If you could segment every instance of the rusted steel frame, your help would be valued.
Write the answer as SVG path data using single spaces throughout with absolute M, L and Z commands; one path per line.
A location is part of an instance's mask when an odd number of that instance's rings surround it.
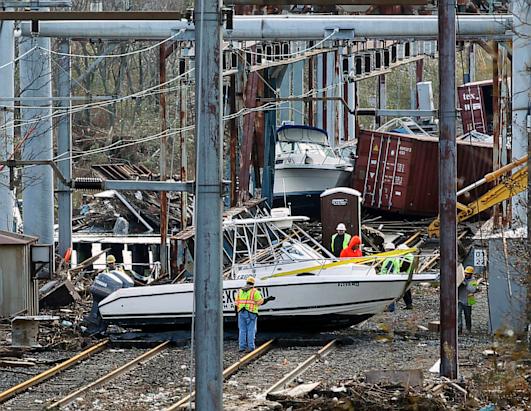
M 235 207 L 237 203 L 237 169 L 236 165 L 237 159 L 238 135 L 237 118 L 232 118 L 229 123 L 230 131 L 230 148 L 229 146 L 230 154 L 230 178 L 231 182 L 230 189 L 230 206 Z M 231 113 L 235 113 L 237 111 L 236 100 L 237 74 L 233 74 L 231 77 L 231 85 L 229 93 L 230 93 L 229 98 Z
M 106 339 L 91 346 L 85 350 L 79 353 L 67 360 L 11 388 L 1 393 L 0 394 L 0 403 L 1 403 L 14 396 L 41 382 L 47 380 L 56 374 L 64 370 L 98 352 L 104 349 L 107 345 L 109 341 Z
M 158 345 L 152 349 L 128 362 L 120 367 L 90 383 L 74 391 L 57 401 L 46 407 L 47 410 L 59 409 L 69 404 L 82 394 L 88 391 L 96 388 L 123 374 L 140 363 L 147 361 L 168 347 L 170 342 L 166 341 Z
M 168 220 L 168 201 L 167 192 L 160 192 L 160 252 L 159 257 L 161 265 L 161 275 L 164 276 L 168 271 L 167 262 L 167 242 Z M 165 134 L 167 130 L 166 97 L 165 93 L 159 93 L 160 114 L 161 128 L 162 133 L 160 145 L 160 180 L 164 182 L 167 178 L 167 135 Z M 166 48 L 164 44 L 159 45 L 159 85 L 166 83 Z
M 254 142 L 255 122 L 255 112 L 253 111 L 244 116 L 243 135 L 243 140 L 241 148 L 239 179 L 239 190 L 240 188 L 239 199 L 240 202 L 246 201 L 249 197 L 249 188 L 250 170 L 252 151 L 252 147 Z M 246 109 L 253 108 L 256 106 L 256 100 L 258 85 L 258 81 L 259 77 L 257 73 L 250 73 L 246 84 L 244 100 Z
M 500 134 L 500 85 L 499 78 L 498 55 L 498 42 L 492 42 L 492 71 L 493 87 L 492 94 L 493 116 L 493 170 L 498 170 L 501 166 L 501 157 Z M 500 219 L 500 205 L 493 206 L 493 221 L 494 227 L 499 227 Z M 497 185 L 498 179 L 495 182 Z
M 439 207 L 441 224 L 440 235 L 440 276 L 441 280 L 440 293 L 440 356 L 441 360 L 440 375 L 454 380 L 458 375 L 458 352 L 456 323 L 457 319 L 456 277 L 457 255 L 457 232 L 456 221 L 457 189 L 456 185 L 457 165 L 456 120 L 455 95 L 456 91 L 455 72 L 456 39 L 455 14 L 455 2 L 448 0 L 440 0 L 438 7 L 439 80 L 440 87 L 439 106 Z
M 235 373 L 242 367 L 246 365 L 250 362 L 268 352 L 272 347 L 275 340 L 271 339 L 257 348 L 253 351 L 247 354 L 239 360 L 234 363 L 223 371 L 223 378 L 226 379 Z M 185 407 L 190 401 L 194 399 L 196 392 L 193 390 L 191 394 L 186 396 L 165 410 L 166 411 L 172 411 L 181 408 Z
M 277 391 L 303 373 L 314 363 L 328 355 L 331 351 L 337 347 L 337 340 L 332 340 L 323 347 L 315 354 L 314 354 L 301 363 L 294 369 L 285 375 L 265 391 L 264 394 L 266 394 Z

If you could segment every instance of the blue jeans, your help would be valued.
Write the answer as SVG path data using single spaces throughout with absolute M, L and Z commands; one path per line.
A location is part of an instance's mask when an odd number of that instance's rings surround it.
M 243 310 L 238 313 L 239 340 L 239 350 L 245 350 L 246 348 L 251 351 L 255 349 L 255 337 L 256 333 L 257 319 L 258 315 L 250 312 L 246 310 Z

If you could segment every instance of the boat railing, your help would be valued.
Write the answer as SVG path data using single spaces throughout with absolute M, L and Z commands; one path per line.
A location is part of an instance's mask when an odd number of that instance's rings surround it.
M 347 166 L 346 162 L 341 157 L 337 155 L 331 147 L 319 146 L 318 147 L 294 148 L 290 150 L 282 149 L 276 154 L 276 161 L 281 160 L 287 164 L 300 164 L 315 165 L 334 164 Z

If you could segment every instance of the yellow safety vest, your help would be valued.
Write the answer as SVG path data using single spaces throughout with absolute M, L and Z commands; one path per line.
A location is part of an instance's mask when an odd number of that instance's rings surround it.
M 238 294 L 236 298 L 236 304 L 238 312 L 244 309 L 252 313 L 257 314 L 262 297 L 260 291 L 255 288 L 252 288 L 248 290 L 240 289 Z
M 348 246 L 351 239 L 351 235 L 347 233 L 345 233 L 344 236 L 342 249 L 346 248 Z M 333 254 L 334 252 L 334 242 L 335 238 L 339 235 L 336 233 L 331 237 L 331 250 Z

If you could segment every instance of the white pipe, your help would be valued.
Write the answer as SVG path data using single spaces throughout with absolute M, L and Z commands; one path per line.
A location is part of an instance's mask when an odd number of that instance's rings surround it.
M 281 15 L 279 16 L 235 16 L 234 21 L 234 30 L 223 33 L 226 40 L 318 40 L 323 38 L 327 29 L 354 30 L 355 38 L 413 38 L 436 39 L 438 30 L 437 16 L 341 16 L 317 15 L 303 16 Z M 194 25 L 186 21 L 169 21 L 41 21 L 39 27 L 39 36 L 51 37 L 123 39 L 133 38 L 151 40 L 161 40 L 171 36 L 181 29 L 187 30 L 178 39 L 193 40 Z M 459 16 L 457 25 L 458 35 L 462 37 L 507 37 L 512 26 L 512 15 L 487 15 L 485 16 Z M 22 22 L 22 35 L 31 36 L 30 22 Z

